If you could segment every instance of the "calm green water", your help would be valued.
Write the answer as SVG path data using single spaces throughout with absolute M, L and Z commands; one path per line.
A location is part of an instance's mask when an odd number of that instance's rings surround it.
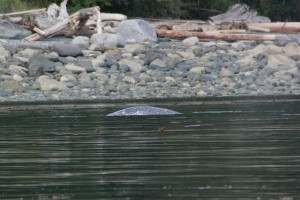
M 225 103 L 221 101 L 214 104 L 194 104 L 190 102 L 161 106 L 185 113 L 177 116 L 151 117 L 106 117 L 106 114 L 127 107 L 122 105 L 85 109 L 25 111 L 0 111 L 0 199 L 113 199 L 218 199 L 222 198 L 233 199 L 300 199 L 300 101 L 271 102 L 267 101 Z M 157 133 L 158 127 L 166 127 L 168 131 Z M 96 127 L 102 129 L 100 134 L 95 132 Z

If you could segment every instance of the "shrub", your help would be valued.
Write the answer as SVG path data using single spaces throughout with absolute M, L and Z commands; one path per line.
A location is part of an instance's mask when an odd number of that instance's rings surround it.
M 28 9 L 28 8 L 27 4 L 20 0 L 0 0 L 0 13 L 6 13 L 18 11 L 24 10 Z

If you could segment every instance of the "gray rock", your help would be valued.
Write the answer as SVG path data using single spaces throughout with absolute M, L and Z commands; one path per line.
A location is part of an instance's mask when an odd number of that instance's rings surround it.
M 245 46 L 244 42 L 243 42 L 239 41 L 241 42 L 236 42 L 232 44 L 233 49 L 235 49 L 237 51 L 242 51 L 246 48 L 246 44 Z
M 123 78 L 123 82 L 130 84 L 135 84 L 136 82 L 134 78 L 129 76 L 126 76 Z
M 234 74 L 231 70 L 224 68 L 223 67 L 220 73 L 220 77 L 223 78 L 233 77 Z
M 48 54 L 43 54 L 44 57 L 50 61 L 54 62 L 58 62 L 60 57 L 59 56 L 56 52 L 52 52 Z
M 89 88 L 94 87 L 94 83 L 93 85 L 92 80 L 88 73 L 84 72 L 80 74 L 77 79 L 78 79 L 79 84 L 80 82 L 81 87 Z
M 199 38 L 197 37 L 191 37 L 184 39 L 182 42 L 183 46 L 187 47 L 191 47 L 197 45 L 199 41 Z
M 11 53 L 7 50 L 0 44 L 0 56 L 2 56 L 6 59 L 10 57 L 11 55 Z M 0 26 L 1 28 L 1 23 Z
M 77 63 L 74 64 L 77 65 L 81 67 L 85 68 L 87 73 L 90 73 L 95 71 L 95 69 L 92 65 L 90 61 L 87 59 L 78 59 Z
M 97 68 L 101 68 L 104 67 L 106 56 L 104 55 L 100 55 L 95 58 L 91 60 L 91 63 L 93 67 L 97 69 Z
M 15 59 L 9 59 L 7 62 L 7 66 L 12 65 L 20 66 L 25 67 L 26 66 L 25 63 L 18 59 L 14 58 Z
M 44 74 L 44 68 L 42 66 L 38 66 L 34 65 L 35 66 L 30 66 L 28 69 L 28 75 L 31 77 L 38 77 Z
M 28 30 L 23 28 L 20 26 L 16 25 L 16 24 L 5 21 L 1 22 L 0 23 L 0 38 L 13 38 L 20 39 L 28 36 L 33 33 L 29 31 Z
M 179 63 L 177 66 L 177 68 L 181 71 L 188 71 L 193 67 L 190 63 L 182 62 L 183 63 Z
M 200 97 L 202 97 L 207 96 L 207 92 L 206 92 L 202 90 L 199 91 L 195 94 Z
M 205 67 L 195 66 L 197 67 L 193 67 L 188 71 L 200 74 L 204 74 L 204 73 L 206 69 Z
M 142 60 L 131 58 L 132 59 L 128 58 L 123 58 L 125 59 L 122 59 L 119 61 L 118 62 L 119 67 L 121 65 L 127 65 L 130 69 L 130 71 L 137 73 L 138 73 L 142 70 L 143 62 Z
M 92 45 L 94 45 L 94 49 L 97 50 L 103 51 L 108 50 L 112 50 L 117 48 L 118 47 L 125 47 L 123 46 L 127 43 L 124 40 L 124 38 L 118 34 L 104 33 L 100 34 L 96 34 L 92 35 L 91 40 Z
M 82 36 L 78 36 L 76 37 L 72 40 L 72 44 L 74 44 L 78 46 L 83 50 L 87 50 L 88 49 L 90 40 L 89 37 Z
M 276 38 L 275 45 L 280 46 L 284 46 L 289 43 L 293 41 L 294 40 L 289 37 L 290 36 L 284 35 L 280 35 L 276 36 Z
M 250 85 L 255 81 L 255 77 L 251 76 L 252 75 L 249 75 L 245 76 L 246 77 L 242 80 L 248 85 Z
M 184 58 L 186 60 L 190 60 L 195 58 L 195 54 L 191 51 L 177 51 L 177 55 L 178 54 Z
M 115 112 L 107 115 L 108 116 L 139 116 L 164 115 L 174 115 L 181 114 L 181 113 L 168 109 L 156 107 L 148 106 L 134 106 L 136 107 L 131 107 L 121 110 Z
M 173 67 L 175 67 L 177 63 L 176 59 L 172 59 L 172 58 L 168 56 L 164 56 L 166 57 L 163 57 L 162 61 L 166 64 L 166 68 L 167 70 L 171 70 L 175 68 Z
M 65 84 L 68 88 L 70 88 L 74 87 L 77 83 L 78 82 L 75 76 L 71 75 L 67 75 L 69 74 L 61 76 L 60 81 L 61 82 Z
M 41 50 L 33 49 L 27 49 L 20 51 L 19 54 L 21 57 L 30 58 L 34 56 L 40 55 L 42 52 Z
M 51 47 L 51 50 L 58 53 L 59 56 L 65 57 L 69 56 L 76 57 L 82 55 L 82 49 L 80 49 L 77 45 L 73 44 L 64 43 L 60 42 L 56 42 L 58 43 L 54 43 Z
M 267 67 L 270 68 L 272 68 L 278 70 L 285 70 L 294 68 L 296 66 L 296 62 L 288 57 L 282 54 L 270 54 L 272 55 L 268 55 L 268 63 Z
M 19 91 L 23 88 L 22 87 L 17 81 L 13 80 L 6 80 L 4 81 L 0 81 L 0 90 L 18 91 Z
M 71 58 L 69 57 L 60 57 L 59 56 L 58 61 L 65 65 L 66 64 L 74 63 L 74 60 L 68 58 Z
M 149 41 L 157 42 L 157 37 L 155 29 L 152 25 L 145 21 L 140 19 L 131 19 L 133 20 L 128 20 L 122 21 L 119 25 L 117 29 L 117 32 L 122 35 L 125 39 L 126 40 L 138 42 Z
M 30 58 L 29 63 L 29 69 L 32 68 L 39 69 L 37 68 L 42 67 L 44 72 L 48 72 L 51 73 L 55 71 L 55 67 L 54 63 L 50 61 L 43 55 L 37 55 L 39 56 L 34 56 Z
M 80 74 L 87 71 L 86 70 L 86 69 L 82 67 L 78 66 L 73 63 L 71 63 L 66 65 L 65 64 L 65 68 L 75 74 Z
M 166 68 L 167 67 L 166 63 L 162 60 L 158 58 L 152 62 L 151 63 L 149 66 L 150 69 L 156 69 L 159 68 L 157 69 Z
M 158 58 L 163 59 L 166 55 L 167 57 L 167 53 L 158 49 L 154 49 L 156 48 L 152 49 L 148 51 L 147 52 L 144 58 L 143 59 L 146 65 L 148 65 L 152 62 Z
M 21 82 L 23 81 L 23 77 L 17 74 L 14 74 L 13 76 L 13 80 L 14 80 L 20 83 Z
M 67 89 L 67 86 L 61 82 L 58 81 L 47 76 L 43 75 L 44 76 L 41 76 L 37 79 L 35 84 L 39 87 L 40 90 L 45 91 L 63 91 Z
M 8 68 L 8 69 L 12 75 L 15 74 L 22 76 L 20 77 L 24 77 L 28 76 L 28 70 L 27 68 L 15 65 L 10 65 Z
M 119 73 L 118 68 L 118 66 L 116 65 L 111 65 L 108 71 L 108 73 L 114 74 L 115 72 L 116 74 Z
M 126 44 L 124 48 L 126 52 L 131 53 L 134 55 L 136 55 L 140 53 L 143 53 L 145 51 L 145 47 L 143 45 L 139 44 Z
M 109 68 L 111 68 L 111 66 L 116 65 L 117 65 L 117 61 L 115 57 L 111 56 L 107 56 L 105 59 L 104 67 Z
M 126 64 L 125 64 L 123 64 L 119 66 L 119 68 L 120 72 L 125 73 L 131 70 L 130 69 Z

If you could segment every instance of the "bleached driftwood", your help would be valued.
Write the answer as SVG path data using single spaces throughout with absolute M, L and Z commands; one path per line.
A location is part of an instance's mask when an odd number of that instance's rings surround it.
M 39 9 L 24 11 L 14 12 L 10 13 L 0 14 L 0 17 L 5 16 L 13 16 L 27 14 L 39 12 L 44 11 L 46 11 L 46 8 L 41 8 L 43 9 Z
M 249 23 L 248 26 L 253 27 L 259 28 L 266 29 L 270 30 L 270 32 L 277 33 L 285 33 L 289 34 L 296 33 L 300 33 L 300 22 L 280 22 L 276 23 Z
M 42 38 L 51 36 L 56 35 L 60 35 L 71 36 L 76 34 L 76 33 L 86 29 L 94 32 L 95 33 L 102 33 L 101 20 L 100 15 L 100 11 L 99 7 L 92 7 L 94 8 L 89 8 L 80 10 L 73 14 L 68 18 L 64 19 L 53 26 L 50 27 L 44 30 L 40 29 L 37 26 L 33 29 L 38 33 L 36 33 L 25 38 L 26 40 L 31 41 L 37 40 Z M 96 18 L 96 23 L 87 24 L 87 23 L 92 17 Z
M 214 16 L 210 17 L 211 20 L 217 24 L 219 24 L 223 22 L 233 22 L 231 21 L 240 22 L 247 22 L 268 23 L 272 21 L 269 18 L 261 16 L 257 16 L 257 12 L 253 10 L 249 10 L 251 9 L 245 4 L 236 4 L 231 7 L 224 13 Z
M 276 35 L 270 34 L 271 35 L 261 34 L 240 34 L 224 33 L 196 32 L 182 31 L 162 30 L 156 30 L 158 36 L 169 37 L 171 38 L 182 39 L 195 36 L 196 37 L 203 39 L 225 40 L 229 41 L 242 40 L 246 40 L 265 41 L 273 41 L 277 40 Z
M 101 17 L 102 21 L 120 21 L 127 20 L 127 16 L 122 14 L 114 13 L 101 13 Z
M 60 8 L 59 14 L 58 18 L 61 19 L 65 19 L 69 18 L 69 15 L 67 11 L 67 5 L 66 7 L 68 0 L 65 0 L 61 3 Z

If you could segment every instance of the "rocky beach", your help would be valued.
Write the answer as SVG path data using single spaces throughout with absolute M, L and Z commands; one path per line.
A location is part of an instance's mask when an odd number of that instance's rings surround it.
M 300 95 L 300 46 L 296 40 L 287 42 L 253 41 L 200 41 L 195 37 L 191 37 L 184 40 L 176 40 L 165 38 L 156 38 L 152 31 L 143 38 L 143 34 L 133 35 L 137 32 L 133 28 L 130 33 L 125 33 L 120 30 L 115 34 L 109 33 L 95 34 L 90 37 L 80 36 L 69 39 L 28 42 L 18 40 L 0 39 L 0 102 L 28 101 L 79 100 L 128 99 L 168 98 L 205 97 L 216 96 L 252 96 L 275 95 Z M 135 25 L 125 24 L 126 27 Z

